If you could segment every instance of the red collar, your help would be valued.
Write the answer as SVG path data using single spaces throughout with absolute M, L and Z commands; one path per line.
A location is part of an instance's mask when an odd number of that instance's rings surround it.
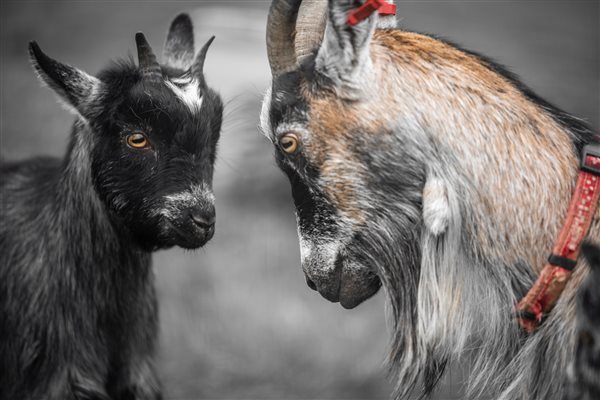
M 350 26 L 354 26 L 371 16 L 377 10 L 380 16 L 396 15 L 397 8 L 395 4 L 388 3 L 384 0 L 367 0 L 363 5 L 353 10 L 349 13 L 347 21 Z
M 543 317 L 551 311 L 565 288 L 577 263 L 582 243 L 588 232 L 597 208 L 600 197 L 600 142 L 596 141 L 584 147 L 580 170 L 565 222 L 550 256 L 539 277 L 526 295 L 516 306 L 517 319 L 521 327 L 529 333 L 535 331 L 542 321 Z

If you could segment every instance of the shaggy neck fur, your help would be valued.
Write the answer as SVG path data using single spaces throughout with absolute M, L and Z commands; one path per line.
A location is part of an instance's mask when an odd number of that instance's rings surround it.
M 97 249 L 103 255 L 125 251 L 142 254 L 143 252 L 133 243 L 128 231 L 116 215 L 103 203 L 95 189 L 91 165 L 91 155 L 94 134 L 86 121 L 81 118 L 73 125 L 70 147 L 64 160 L 62 173 L 57 189 L 57 196 L 56 209 L 54 215 L 63 222 L 60 226 L 64 226 L 69 237 L 77 237 L 80 245 L 94 244 L 91 249 Z M 98 243 L 104 243 L 105 249 L 99 250 Z M 75 214 L 79 218 L 72 218 Z
M 151 255 L 141 249 L 133 242 L 127 229 L 100 199 L 94 187 L 91 168 L 90 154 L 92 133 L 87 123 L 80 119 L 74 126 L 70 147 L 64 162 L 63 172 L 58 184 L 57 199 L 54 212 L 50 213 L 57 219 L 51 223 L 56 227 L 64 230 L 63 234 L 71 243 L 69 250 L 75 254 L 70 255 L 78 260 L 77 269 L 73 271 L 52 272 L 58 276 L 72 276 L 72 287 L 63 288 L 67 297 L 78 296 L 88 299 L 91 303 L 87 308 L 75 307 L 80 310 L 94 310 L 101 315 L 120 315 L 125 321 L 132 316 L 127 314 L 131 306 L 136 300 L 131 298 L 131 294 L 153 292 L 153 281 L 150 267 Z M 70 268 L 72 267 L 59 261 L 52 266 L 56 268 Z M 103 307 L 118 307 L 120 311 L 116 314 L 114 309 L 107 309 Z M 107 300 L 107 304 L 94 303 L 99 299 Z M 83 317 L 91 322 L 88 315 Z M 118 318 L 113 316 L 115 323 Z
M 91 133 L 87 125 L 81 120 L 75 124 L 68 153 L 60 167 L 54 163 L 41 164 L 49 168 L 44 178 L 30 181 L 35 185 L 38 214 L 24 222 L 23 232 L 39 231 L 39 235 L 24 235 L 6 259 L 15 260 L 15 254 L 23 254 L 25 268 L 18 269 L 19 282 L 7 285 L 6 311 L 18 301 L 23 320 L 11 320 L 3 337 L 9 337 L 8 343 L 19 343 L 23 348 L 18 360 L 4 360 L 5 365 L 18 366 L 2 377 L 12 384 L 0 388 L 0 397 L 13 398 L 52 398 L 73 391 L 85 398 L 106 398 L 107 394 L 115 397 L 129 381 L 124 381 L 145 371 L 133 370 L 128 360 L 134 354 L 153 354 L 157 325 L 156 300 L 150 263 L 150 254 L 142 251 L 132 243 L 128 235 L 109 213 L 94 189 L 90 165 Z M 12 332 L 25 335 L 17 340 L 11 336 Z M 16 212 L 13 220 L 23 222 Z M 26 382 L 36 382 L 37 387 L 30 387 Z M 148 388 L 156 386 L 155 382 L 150 382 Z M 9 270 L 7 281 L 12 277 Z
M 373 263 L 380 266 L 380 275 L 390 297 L 395 326 L 392 361 L 398 375 L 397 398 L 403 398 L 416 387 L 423 387 L 425 396 L 433 390 L 448 363 L 463 359 L 469 367 L 466 397 L 476 399 L 485 396 L 504 400 L 561 398 L 565 372 L 574 352 L 574 296 L 586 268 L 581 265 L 555 309 L 536 334 L 524 336 L 512 316 L 514 305 L 533 283 L 551 249 L 565 216 L 577 173 L 577 143 L 592 133 L 568 128 L 559 115 L 536 102 L 510 79 L 498 73 L 487 61 L 429 37 L 394 30 L 376 32 L 371 49 L 378 93 L 377 104 L 386 104 L 376 115 L 385 116 L 388 129 L 396 133 L 397 147 L 391 150 L 392 164 L 384 167 L 397 171 L 413 161 L 413 169 L 424 171 L 424 185 L 412 187 L 413 206 L 404 205 L 395 215 L 403 215 L 392 222 L 379 221 L 379 236 Z M 596 221 L 589 237 L 598 238 L 598 225 Z M 379 106 L 367 102 L 366 106 L 371 112 Z M 410 154 L 412 158 L 401 158 L 397 154 Z

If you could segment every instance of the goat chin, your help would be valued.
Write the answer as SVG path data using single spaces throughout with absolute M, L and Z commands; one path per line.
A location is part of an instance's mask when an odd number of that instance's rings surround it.
M 340 305 L 346 309 L 353 309 L 376 294 L 379 290 L 381 286 L 381 282 L 377 275 L 370 272 L 366 274 L 351 267 L 344 267 L 342 270 L 340 292 Z

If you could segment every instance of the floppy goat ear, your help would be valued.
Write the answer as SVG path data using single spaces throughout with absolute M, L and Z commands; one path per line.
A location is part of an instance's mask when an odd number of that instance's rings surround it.
M 59 62 L 51 58 L 44 53 L 36 42 L 33 41 L 29 43 L 29 51 L 32 64 L 40 79 L 54 90 L 70 109 L 74 109 L 79 115 L 85 118 L 91 101 L 100 86 L 100 81 L 96 78 L 76 68 Z
M 369 51 L 370 42 L 377 23 L 377 14 L 375 13 L 365 20 L 353 26 L 348 23 L 348 15 L 350 11 L 362 5 L 363 1 L 355 0 L 329 0 L 329 7 L 328 20 L 322 44 L 318 52 L 315 66 L 318 72 L 328 77 L 338 86 L 349 88 L 357 88 L 360 81 L 364 80 L 364 75 L 371 66 Z
M 177 16 L 173 21 L 170 27 L 164 47 L 163 56 L 166 65 L 170 67 L 179 69 L 186 70 L 193 64 L 195 52 L 194 47 L 194 34 L 192 21 L 188 14 L 182 13 Z

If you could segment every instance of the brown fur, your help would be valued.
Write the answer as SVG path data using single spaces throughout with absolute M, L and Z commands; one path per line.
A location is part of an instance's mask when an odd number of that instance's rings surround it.
M 413 388 L 423 383 L 425 396 L 432 392 L 447 363 L 471 358 L 466 397 L 475 398 L 489 394 L 503 400 L 557 398 L 561 395 L 561 380 L 574 352 L 574 299 L 578 285 L 587 272 L 582 262 L 559 302 L 535 336 L 524 338 L 513 316 L 514 306 L 543 266 L 564 221 L 578 170 L 579 146 L 590 138 L 590 130 L 537 97 L 498 65 L 435 38 L 399 30 L 375 29 L 376 18 L 352 28 L 346 25 L 346 14 L 354 2 L 329 1 L 329 26 L 314 62 L 302 64 L 292 77 L 274 75 L 274 84 L 265 101 L 260 124 L 275 144 L 285 128 L 298 129 L 302 142 L 301 153 L 290 157 L 279 155 L 280 164 L 289 175 L 298 212 L 302 265 L 310 286 L 328 299 L 352 308 L 371 296 L 374 270 L 388 294 L 394 322 L 393 347 L 389 355 L 398 375 L 397 397 L 407 396 Z M 592 240 L 600 238 L 598 215 L 589 235 Z M 339 271 L 356 273 L 351 283 L 340 278 Z
M 489 256 L 504 258 L 529 253 L 528 263 L 539 273 L 562 223 L 573 186 L 578 164 L 568 132 L 504 78 L 493 71 L 478 59 L 438 40 L 414 33 L 395 30 L 377 30 L 371 44 L 371 58 L 377 73 L 373 85 L 378 95 L 356 102 L 342 100 L 333 93 L 315 95 L 305 88 L 303 92 L 310 107 L 310 143 L 305 143 L 306 153 L 320 168 L 324 180 L 333 183 L 325 187 L 336 207 L 357 219 L 362 219 L 360 210 L 356 208 L 359 195 L 356 180 L 363 172 L 346 144 L 355 139 L 347 135 L 358 133 L 372 135 L 387 132 L 385 124 L 392 124 L 397 113 L 419 116 L 421 125 L 430 128 L 430 139 L 454 154 L 474 183 L 477 198 L 473 203 L 483 205 L 476 213 L 475 225 L 491 228 L 483 230 L 470 227 Z M 466 114 L 478 113 L 477 120 L 466 115 L 459 121 L 446 121 L 446 116 L 455 114 L 457 109 Z M 439 111 L 435 113 L 420 112 L 428 105 Z M 331 160 L 348 160 L 342 167 Z M 473 125 L 490 120 L 489 126 Z M 427 80 L 436 80 L 435 85 L 428 85 Z M 548 177 L 549 170 L 553 172 L 556 179 Z M 400 90 L 391 81 L 402 84 Z M 462 129 L 450 129 L 460 123 Z M 524 171 L 519 176 L 511 171 Z M 505 218 L 516 213 L 518 218 Z

